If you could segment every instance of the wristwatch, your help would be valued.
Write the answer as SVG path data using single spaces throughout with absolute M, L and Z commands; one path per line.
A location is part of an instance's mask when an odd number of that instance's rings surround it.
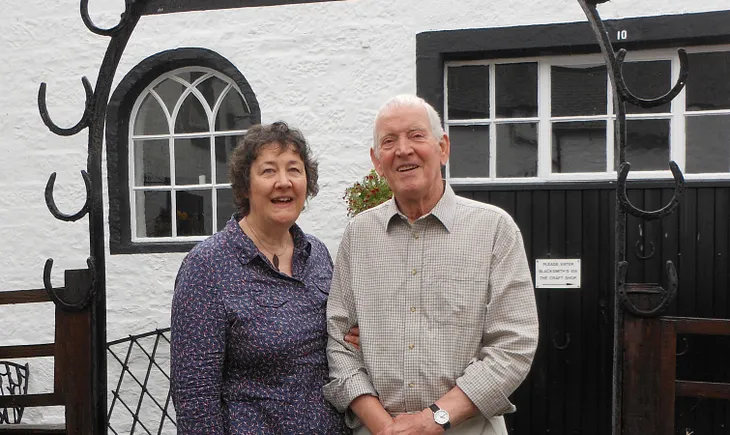
M 434 403 L 428 407 L 432 410 L 435 423 L 436 423 L 443 427 L 444 430 L 448 430 L 451 426 L 449 418 L 449 413 L 445 410 L 440 408 Z

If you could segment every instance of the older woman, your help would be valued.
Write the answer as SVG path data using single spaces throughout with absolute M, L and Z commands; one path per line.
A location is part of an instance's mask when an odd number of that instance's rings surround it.
M 306 199 L 317 194 L 317 166 L 301 133 L 281 122 L 270 125 L 257 125 L 248 130 L 232 155 L 228 170 L 239 215 L 234 216 L 223 230 L 197 245 L 185 258 L 178 274 L 172 306 L 171 386 L 180 434 L 271 434 L 349 434 L 340 414 L 324 400 L 321 390 L 327 379 L 325 310 L 332 272 L 332 261 L 324 243 L 300 230 L 296 223 Z

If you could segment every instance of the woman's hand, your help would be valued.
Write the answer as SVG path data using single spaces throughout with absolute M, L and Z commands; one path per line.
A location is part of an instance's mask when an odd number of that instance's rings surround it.
M 359 350 L 360 348 L 360 344 L 359 335 L 360 335 L 358 326 L 353 326 L 344 337 L 344 341 L 345 341 L 351 344 L 356 348 Z

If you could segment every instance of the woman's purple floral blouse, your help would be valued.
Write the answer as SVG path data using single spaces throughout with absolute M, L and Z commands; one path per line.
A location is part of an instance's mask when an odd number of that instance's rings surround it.
M 171 334 L 171 389 L 176 410 L 178 433 L 185 435 L 260 434 L 264 435 L 313 434 L 332 435 L 349 433 L 342 415 L 323 399 L 322 386 L 327 382 L 326 333 L 325 310 L 332 272 L 332 261 L 324 244 L 295 225 L 291 228 L 294 244 L 291 278 L 278 272 L 239 227 L 237 215 L 229 221 L 223 230 L 197 245 L 185 258 L 177 277 L 172 305 Z

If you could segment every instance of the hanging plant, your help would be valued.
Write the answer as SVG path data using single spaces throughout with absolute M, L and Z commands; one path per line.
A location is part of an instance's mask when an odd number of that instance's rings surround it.
M 392 197 L 392 192 L 385 178 L 378 175 L 374 169 L 360 181 L 355 182 L 352 186 L 346 189 L 343 198 L 347 203 L 348 209 L 348 216 L 353 217 L 363 211 L 376 206 L 386 201 Z

